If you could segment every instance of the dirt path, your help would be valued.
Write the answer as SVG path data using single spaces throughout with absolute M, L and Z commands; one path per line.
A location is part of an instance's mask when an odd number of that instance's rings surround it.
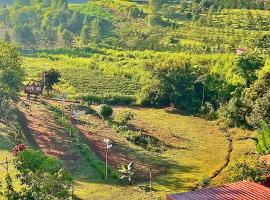
M 27 108 L 22 106 L 18 109 L 20 109 L 20 113 L 21 119 L 23 116 L 27 126 L 28 132 L 28 140 L 30 137 L 30 143 L 33 143 L 44 152 L 48 155 L 56 157 L 64 161 L 67 168 L 71 171 L 75 169 L 77 164 L 83 158 L 79 153 L 72 150 L 72 144 L 68 135 L 63 129 L 63 128 L 56 123 L 53 115 L 45 106 L 38 102 L 35 102 L 23 99 L 24 104 L 31 106 Z

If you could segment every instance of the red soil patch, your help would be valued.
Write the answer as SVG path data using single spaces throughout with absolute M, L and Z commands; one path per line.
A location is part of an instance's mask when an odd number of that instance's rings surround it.
M 106 122 L 99 118 L 94 116 L 88 115 L 90 121 L 96 124 L 96 127 L 94 131 L 90 131 L 85 125 L 75 125 L 78 129 L 81 136 L 90 147 L 96 155 L 98 155 L 102 160 L 106 160 L 106 145 L 104 139 L 108 138 L 113 143 L 113 147 L 109 151 L 108 163 L 116 169 L 120 168 L 122 164 L 127 164 L 135 160 L 136 170 L 138 173 L 136 177 L 139 180 L 148 180 L 150 167 L 152 172 L 152 176 L 155 176 L 167 170 L 163 167 L 153 166 L 145 162 L 141 162 L 135 157 L 131 157 L 127 155 L 120 151 L 118 147 L 123 147 L 124 145 L 125 139 L 120 136 L 119 134 L 109 127 L 107 126 Z M 63 106 L 59 102 L 53 101 L 49 101 L 50 104 L 58 106 Z M 69 107 L 70 103 L 66 102 L 64 107 Z M 71 115 L 67 112 L 64 113 L 67 116 Z
M 53 156 L 65 161 L 66 164 L 69 169 L 72 170 L 76 167 L 72 164 L 77 160 L 82 159 L 82 156 L 77 153 L 72 152 L 70 148 L 71 144 L 70 139 L 67 133 L 65 133 L 62 127 L 56 123 L 53 114 L 44 106 L 36 102 L 28 101 L 30 100 L 22 100 L 32 108 L 28 109 L 21 108 L 19 109 L 25 114 L 27 126 L 38 146 L 42 151 L 48 155 Z

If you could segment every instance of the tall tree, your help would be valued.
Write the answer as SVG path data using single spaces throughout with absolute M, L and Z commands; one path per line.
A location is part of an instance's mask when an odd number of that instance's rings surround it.
M 84 25 L 81 31 L 81 40 L 83 45 L 87 45 L 89 43 L 91 31 L 90 27 L 86 25 Z
M 257 75 L 256 72 L 264 66 L 265 62 L 264 58 L 254 54 L 244 54 L 240 56 L 239 56 L 236 62 L 237 70 L 240 75 L 245 79 L 247 87 L 248 87 L 257 79 Z
M 62 32 L 62 36 L 63 42 L 65 47 L 72 47 L 74 39 L 72 35 L 68 30 L 64 30 L 63 34 Z
M 3 42 L 0 41 L 0 116 L 2 116 L 3 109 L 2 111 L 2 109 L 3 105 L 9 103 L 9 102 L 15 100 L 15 102 L 18 98 L 18 93 L 20 90 L 22 85 L 23 75 L 24 75 L 23 70 L 21 67 L 21 59 L 17 51 L 17 50 L 16 46 Z
M 41 81 L 45 81 L 44 86 L 45 84 L 45 88 L 47 91 L 49 95 L 49 92 L 53 89 L 53 85 L 54 85 L 60 82 L 60 78 L 61 78 L 60 72 L 59 72 L 56 70 L 52 69 L 42 74 Z
M 98 43 L 100 40 L 102 35 L 101 28 L 101 23 L 100 19 L 94 19 L 91 23 L 91 38 L 92 38 L 94 42 Z
M 23 49 L 36 49 L 37 45 L 37 41 L 35 36 L 34 33 L 33 28 L 29 25 L 26 24 L 22 25 L 18 25 L 14 27 L 14 31 L 16 39 L 16 41 L 20 43 L 21 44 Z

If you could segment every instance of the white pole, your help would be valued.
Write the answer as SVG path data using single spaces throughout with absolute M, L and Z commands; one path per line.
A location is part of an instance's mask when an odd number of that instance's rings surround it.
M 108 144 L 107 142 L 106 149 L 106 170 L 105 174 L 106 178 L 106 183 L 108 180 Z
M 150 170 L 150 197 L 152 194 L 152 176 L 151 167 Z

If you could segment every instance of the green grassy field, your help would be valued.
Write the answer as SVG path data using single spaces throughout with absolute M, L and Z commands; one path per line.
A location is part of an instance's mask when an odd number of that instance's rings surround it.
M 142 129 L 151 135 L 154 136 L 164 143 L 173 147 L 168 150 L 159 154 L 150 153 L 126 140 L 119 134 L 113 130 L 109 131 L 107 130 L 102 132 L 102 137 L 106 137 L 110 138 L 114 141 L 116 146 L 122 146 L 117 148 L 117 152 L 121 155 L 125 155 L 128 157 L 133 157 L 136 162 L 144 163 L 154 168 L 158 166 L 166 166 L 166 171 L 159 174 L 153 181 L 153 188 L 157 191 L 153 193 L 153 197 L 158 198 L 163 198 L 168 193 L 189 191 L 192 188 L 196 187 L 201 183 L 202 179 L 210 177 L 217 171 L 222 168 L 228 155 L 229 143 L 225 134 L 230 134 L 233 139 L 233 149 L 230 155 L 230 163 L 210 182 L 214 185 L 219 185 L 227 182 L 230 175 L 230 168 L 236 162 L 246 159 L 254 158 L 255 148 L 255 143 L 249 137 L 255 136 L 253 132 L 249 132 L 238 129 L 225 131 L 222 127 L 214 122 L 210 122 L 200 118 L 192 116 L 187 116 L 170 112 L 162 109 L 157 109 L 118 107 L 114 108 L 115 115 L 123 111 L 133 111 L 136 115 L 135 119 L 129 123 L 137 128 Z M 99 134 L 100 124 L 91 118 L 84 117 L 83 120 L 87 125 L 89 131 L 93 134 Z M 144 184 L 149 185 L 146 181 Z

